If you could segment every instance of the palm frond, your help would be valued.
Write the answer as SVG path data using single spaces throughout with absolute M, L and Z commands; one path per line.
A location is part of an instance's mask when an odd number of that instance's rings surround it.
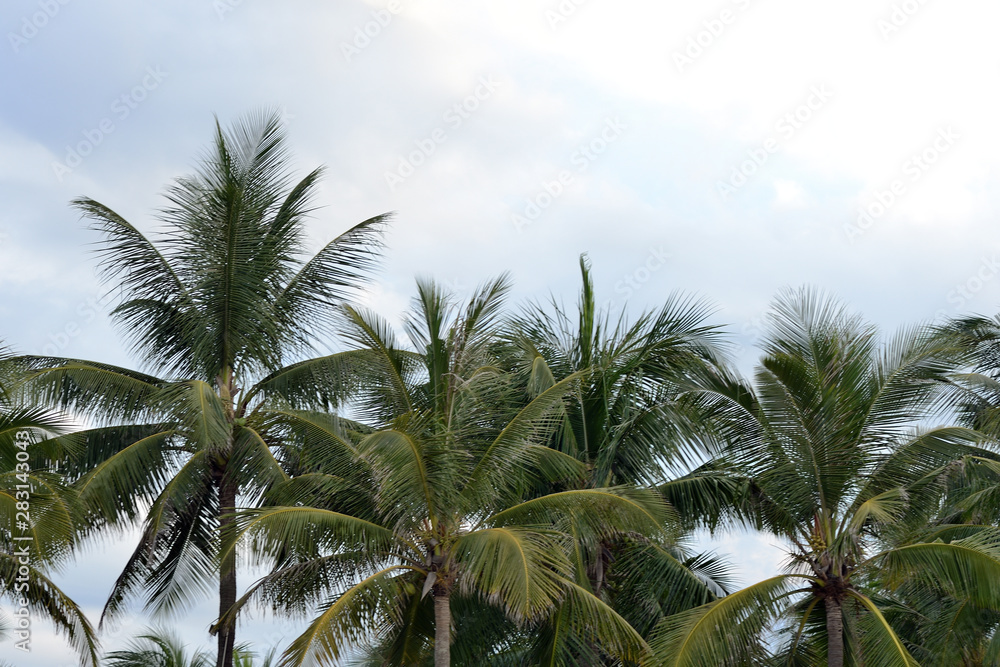
M 762 631 L 783 612 L 785 598 L 798 591 L 791 589 L 794 575 L 780 575 L 763 581 L 708 604 L 669 617 L 662 622 L 649 643 L 657 664 L 666 667 L 698 667 L 702 665 L 735 666 L 753 663 L 760 656 Z
M 478 593 L 494 604 L 503 608 L 512 619 L 519 621 L 534 619 L 552 607 L 563 595 L 562 580 L 558 573 L 569 569 L 558 534 L 512 527 L 498 527 L 475 530 L 461 537 L 455 545 L 455 558 L 464 570 L 460 586 L 468 594 Z

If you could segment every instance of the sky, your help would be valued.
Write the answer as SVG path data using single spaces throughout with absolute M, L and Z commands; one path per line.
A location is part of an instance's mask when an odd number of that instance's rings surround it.
M 113 208 L 146 233 L 155 233 L 164 188 L 193 169 L 218 120 L 224 125 L 257 108 L 280 109 L 299 174 L 325 164 L 326 170 L 308 233 L 316 249 L 351 225 L 383 212 L 395 212 L 381 272 L 362 300 L 392 318 L 407 308 L 416 276 L 432 276 L 463 296 L 487 278 L 508 270 L 515 283 L 512 303 L 554 297 L 573 303 L 579 286 L 578 257 L 588 254 L 601 302 L 634 315 L 679 291 L 705 300 L 732 336 L 741 370 L 752 369 L 769 302 L 781 288 L 811 285 L 836 295 L 884 329 L 971 312 L 995 314 L 1000 300 L 1000 198 L 990 186 L 1000 170 L 1000 43 L 995 38 L 1000 6 L 989 0 L 842 0 L 836 3 L 766 0 L 663 1 L 639 0 L 387 0 L 357 1 L 176 0 L 169 2 L 6 0 L 0 7 L 0 294 L 1 338 L 18 351 L 135 364 L 110 323 L 91 245 L 97 238 L 67 203 L 87 195 Z M 126 536 L 91 546 L 59 580 L 95 617 L 134 540 Z M 775 571 L 783 553 L 764 538 L 732 535 L 706 541 L 734 557 L 748 583 Z M 41 625 L 32 654 L 15 656 L 18 667 L 74 665 L 73 654 Z M 211 608 L 208 604 L 177 622 L 186 642 L 207 647 Z M 295 627 L 256 622 L 245 636 L 285 636 Z M 150 622 L 140 615 L 106 639 L 113 647 Z

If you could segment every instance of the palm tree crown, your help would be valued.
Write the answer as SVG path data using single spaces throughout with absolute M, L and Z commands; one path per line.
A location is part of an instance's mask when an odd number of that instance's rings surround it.
M 218 125 L 214 144 L 193 176 L 180 179 L 167 191 L 168 206 L 160 214 L 166 230 L 155 244 L 110 208 L 85 197 L 73 202 L 105 237 L 100 249 L 102 274 L 121 298 L 112 315 L 152 375 L 87 361 L 41 358 L 23 359 L 32 372 L 29 385 L 35 397 L 92 418 L 101 426 L 61 441 L 68 446 L 85 444 L 66 460 L 66 469 L 91 509 L 95 525 L 135 519 L 144 503 L 151 503 L 140 544 L 116 584 L 104 613 L 113 615 L 132 591 L 147 588 L 152 607 L 173 611 L 207 590 L 212 575 L 219 574 L 220 617 L 237 598 L 235 560 L 216 561 L 220 527 L 225 532 L 238 496 L 255 499 L 272 484 L 285 478 L 279 454 L 295 416 L 284 410 L 292 402 L 328 407 L 340 400 L 325 391 L 337 369 L 326 357 L 281 368 L 293 356 L 306 352 L 335 306 L 352 293 L 373 266 L 385 215 L 365 221 L 329 243 L 310 258 L 306 256 L 305 221 L 320 169 L 295 182 L 290 177 L 286 145 L 277 114 L 256 114 L 223 131 Z M 219 635 L 218 667 L 232 667 L 235 634 L 226 628 Z
M 830 299 L 806 290 L 781 296 L 774 305 L 764 356 L 756 374 L 756 390 L 722 382 L 703 397 L 717 408 L 716 420 L 766 499 L 762 521 L 790 544 L 790 573 L 763 582 L 712 604 L 665 620 L 656 645 L 664 665 L 738 664 L 746 651 L 759 649 L 756 640 L 770 615 L 785 611 L 792 631 L 785 652 L 795 664 L 815 664 L 825 654 L 830 667 L 838 666 L 863 655 L 880 655 L 883 664 L 915 664 L 906 647 L 887 622 L 869 585 L 878 579 L 888 591 L 919 574 L 935 577 L 980 600 L 996 595 L 996 586 L 970 591 L 970 572 L 998 571 L 997 551 L 988 534 L 960 539 L 963 534 L 942 532 L 914 537 L 900 546 L 885 545 L 880 530 L 934 507 L 935 479 L 944 465 L 967 452 L 981 439 L 977 433 L 960 427 L 918 428 L 932 416 L 954 365 L 953 351 L 923 329 L 906 330 L 884 344 L 874 329 Z M 716 624 L 734 630 L 709 637 L 705 631 Z M 789 595 L 800 602 L 785 607 Z
M 664 525 L 660 540 L 631 534 L 612 541 L 588 534 L 583 525 L 573 527 L 576 581 L 604 599 L 645 636 L 664 615 L 708 602 L 725 591 L 727 577 L 724 565 L 712 555 L 690 555 L 682 545 L 686 525 L 711 522 L 710 514 L 720 512 L 732 498 L 719 490 L 737 486 L 727 473 L 699 465 L 712 452 L 700 438 L 699 415 L 682 398 L 720 365 L 724 356 L 720 330 L 706 323 L 709 308 L 692 299 L 673 294 L 658 311 L 643 312 L 632 322 L 597 306 L 589 262 L 580 257 L 582 285 L 576 312 L 571 314 L 558 304 L 533 304 L 516 317 L 504 333 L 510 368 L 523 386 L 526 399 L 573 375 L 580 377 L 547 444 L 585 464 L 588 474 L 577 483 L 581 489 L 623 484 L 657 488 L 671 503 L 670 520 Z M 566 627 L 547 626 L 538 630 L 524 655 L 545 663 L 605 664 L 615 659 L 603 653 L 600 646 L 573 635 Z M 549 621 L 556 623 L 563 617 L 556 612 Z M 558 485 L 539 492 L 560 491 Z
M 246 512 L 239 521 L 242 533 L 253 537 L 256 552 L 282 566 L 259 583 L 243 600 L 257 598 L 285 611 L 302 611 L 319 601 L 321 613 L 287 651 L 284 665 L 331 664 L 372 631 L 387 664 L 418 664 L 432 647 L 435 665 L 451 664 L 452 604 L 475 604 L 499 611 L 493 622 L 521 624 L 537 619 L 567 599 L 574 631 L 603 642 L 610 653 L 636 658 L 644 651 L 644 642 L 622 618 L 571 579 L 566 527 L 570 516 L 596 534 L 656 533 L 664 520 L 664 506 L 651 493 L 621 489 L 568 490 L 537 497 L 527 495 L 540 484 L 581 479 L 586 469 L 578 460 L 544 446 L 579 375 L 571 375 L 521 405 L 518 386 L 496 365 L 494 332 L 507 281 L 488 282 L 460 309 L 435 284 L 422 281 L 406 328 L 414 350 L 401 349 L 387 323 L 369 312 L 346 308 L 347 334 L 359 346 L 353 361 L 367 375 L 352 405 L 373 423 L 368 429 L 357 425 L 336 437 L 333 429 L 313 431 L 309 448 L 327 450 L 322 468 L 289 482 L 270 496 L 306 504 Z M 469 664 L 483 644 L 455 637 L 462 664 Z

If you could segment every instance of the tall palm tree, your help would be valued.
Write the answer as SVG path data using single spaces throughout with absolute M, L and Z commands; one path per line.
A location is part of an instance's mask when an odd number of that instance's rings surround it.
M 804 289 L 779 296 L 773 308 L 762 360 L 756 372 L 756 393 L 736 382 L 721 382 L 702 397 L 717 410 L 713 419 L 728 435 L 734 456 L 741 460 L 768 500 L 767 526 L 790 545 L 790 570 L 702 607 L 665 619 L 652 643 L 660 665 L 747 664 L 746 650 L 759 648 L 760 633 L 780 614 L 790 628 L 787 645 L 779 652 L 789 664 L 815 664 L 824 658 L 830 667 L 855 664 L 908 665 L 917 664 L 882 612 L 887 602 L 879 594 L 934 582 L 985 607 L 1000 610 L 1000 544 L 996 530 L 972 531 L 962 527 L 940 527 L 891 544 L 884 532 L 912 514 L 934 511 L 937 475 L 946 463 L 968 452 L 983 436 L 955 425 L 926 428 L 953 368 L 953 351 L 920 329 L 909 329 L 884 343 L 874 329 L 830 299 Z
M 366 358 L 366 378 L 351 404 L 370 430 L 336 437 L 315 432 L 309 448 L 326 450 L 320 470 L 289 482 L 271 498 L 287 497 L 289 505 L 245 512 L 238 520 L 240 533 L 253 541 L 255 554 L 281 565 L 252 588 L 241 601 L 260 600 L 282 611 L 304 611 L 319 602 L 319 614 L 286 651 L 283 665 L 331 664 L 370 640 L 381 646 L 389 664 L 420 664 L 431 648 L 435 667 L 451 665 L 453 607 L 475 605 L 494 623 L 528 624 L 566 601 L 567 626 L 623 659 L 639 659 L 646 644 L 622 618 L 569 576 L 568 527 L 574 523 L 609 538 L 630 531 L 640 534 L 657 534 L 664 519 L 664 508 L 655 495 L 637 490 L 576 488 L 532 498 L 531 491 L 541 485 L 581 478 L 586 470 L 579 461 L 544 445 L 580 375 L 571 375 L 521 404 L 521 388 L 498 367 L 494 351 L 497 322 L 507 285 L 503 278 L 484 284 L 462 309 L 433 283 L 422 281 L 405 327 L 413 349 L 400 348 L 388 323 L 369 312 L 347 308 L 345 334 Z M 459 655 L 460 665 L 485 660 L 474 641 Z
M 54 583 L 46 572 L 65 562 L 74 551 L 83 516 L 75 494 L 65 483 L 61 475 L 51 469 L 53 451 L 37 441 L 66 429 L 65 421 L 48 411 L 34 407 L 24 407 L 11 402 L 6 386 L 16 382 L 18 378 L 0 378 L 0 594 L 30 612 L 48 618 L 80 653 L 84 665 L 97 666 L 97 641 L 90 623 L 79 606 Z M 8 619 L 0 612 L 0 638 L 17 630 L 16 621 L 32 619 Z M 0 348 L 0 361 L 8 357 L 7 350 Z M 13 639 L 23 639 L 15 633 Z
M 704 464 L 712 453 L 697 412 L 689 409 L 682 397 L 723 363 L 721 331 L 705 322 L 710 312 L 704 305 L 675 294 L 657 311 L 641 313 L 632 323 L 597 307 L 589 263 L 581 256 L 582 287 L 576 313 L 571 315 L 557 303 L 531 306 L 512 322 L 506 339 L 514 355 L 509 364 L 532 396 L 577 373 L 581 378 L 548 445 L 584 463 L 588 474 L 578 483 L 581 488 L 629 485 L 657 488 L 675 510 L 659 541 L 633 535 L 612 541 L 595 539 L 576 529 L 576 580 L 613 605 L 645 637 L 663 616 L 714 600 L 727 591 L 726 567 L 714 556 L 689 554 L 683 546 L 685 528 L 713 524 L 732 507 L 743 483 L 719 464 Z M 567 664 L 601 664 L 601 650 L 556 627 L 561 617 L 558 613 L 547 621 L 551 626 L 537 633 L 536 659 Z
M 277 113 L 250 115 L 226 131 L 217 125 L 214 143 L 195 174 L 179 180 L 167 190 L 168 204 L 159 217 L 166 227 L 156 244 L 110 208 L 86 197 L 73 202 L 104 236 L 100 249 L 103 277 L 121 298 L 111 314 L 148 370 L 141 372 L 91 361 L 45 358 L 21 359 L 31 371 L 28 384 L 34 398 L 87 417 L 99 426 L 71 437 L 85 445 L 65 463 L 97 526 L 136 520 L 148 508 L 140 542 L 110 594 L 103 618 L 113 617 L 132 593 L 145 588 L 148 607 L 165 612 L 182 610 L 193 598 L 208 592 L 215 577 L 221 617 L 237 598 L 236 555 L 217 561 L 220 532 L 229 529 L 238 497 L 251 504 L 271 485 L 287 478 L 280 461 L 285 434 L 299 421 L 287 404 L 333 406 L 339 399 L 324 388 L 346 368 L 344 358 L 334 355 L 284 366 L 308 352 L 336 306 L 363 282 L 379 247 L 383 215 L 358 224 L 309 257 L 304 225 L 321 169 L 296 182 L 287 168 L 288 153 Z M 234 630 L 227 627 L 218 633 L 217 667 L 233 667 Z

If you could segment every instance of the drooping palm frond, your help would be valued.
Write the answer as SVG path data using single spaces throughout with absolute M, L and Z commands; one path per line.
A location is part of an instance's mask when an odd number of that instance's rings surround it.
M 899 546 L 873 556 L 860 566 L 878 568 L 880 579 L 891 589 L 898 586 L 904 581 L 925 579 L 946 587 L 955 596 L 961 599 L 968 599 L 985 608 L 1000 608 L 1000 530 L 983 528 L 966 537 L 943 543 L 940 538 L 932 542 L 916 542 Z
M 402 585 L 398 577 L 393 575 L 406 568 L 392 566 L 372 574 L 346 590 L 322 608 L 319 616 L 311 622 L 305 633 L 296 638 L 284 653 L 281 667 L 295 667 L 306 664 L 333 664 L 347 655 L 350 649 L 363 643 L 368 636 L 369 631 L 379 624 L 379 619 L 392 614 Z
M 80 655 L 81 664 L 87 667 L 98 667 L 98 643 L 96 634 L 83 610 L 58 587 L 50 578 L 31 564 L 25 565 L 22 561 L 23 555 L 13 548 L 10 552 L 0 553 L 0 591 L 6 597 L 13 597 L 21 605 L 25 602 L 31 615 L 43 616 L 51 621 L 58 632 L 64 635 L 70 644 Z M 27 568 L 27 576 L 22 572 Z
M 578 377 L 575 393 L 552 414 L 553 431 L 545 445 L 588 466 L 585 479 L 569 481 L 575 487 L 656 486 L 662 490 L 660 505 L 640 532 L 658 535 L 653 543 L 675 554 L 684 528 L 716 524 L 734 514 L 730 508 L 749 491 L 741 472 L 711 462 L 719 441 L 705 428 L 707 412 L 691 395 L 712 378 L 727 375 L 721 330 L 706 322 L 712 310 L 700 301 L 674 293 L 659 310 L 642 313 L 630 322 L 623 312 L 617 316 L 597 305 L 589 261 L 580 257 L 582 285 L 575 313 L 558 304 L 531 304 L 512 320 L 502 335 L 505 367 L 518 382 L 525 405 L 571 377 Z M 667 613 L 715 599 L 710 585 L 687 567 L 695 564 L 685 557 L 672 562 L 677 568 L 654 567 L 649 571 L 662 577 L 659 581 L 630 579 L 625 568 L 648 543 L 577 520 L 563 522 L 563 529 L 573 535 L 573 580 L 591 590 L 648 633 Z M 535 653 L 547 660 L 601 664 L 612 659 L 570 628 L 551 621 L 539 630 L 556 643 Z M 565 482 L 538 484 L 535 495 L 555 492 L 553 498 L 565 497 Z M 680 587 L 669 595 L 660 593 L 675 585 Z M 559 610 L 552 618 L 566 618 Z
M 227 532 L 238 498 L 256 504 L 303 466 L 317 470 L 317 429 L 309 430 L 295 411 L 338 409 L 357 386 L 355 357 L 300 361 L 322 338 L 344 300 L 361 287 L 374 269 L 388 215 L 376 216 L 354 226 L 311 256 L 304 231 L 321 170 L 293 179 L 279 114 L 264 111 L 248 115 L 226 130 L 216 122 L 214 140 L 193 175 L 177 179 L 167 190 L 160 235 L 148 237 L 106 205 L 82 196 L 72 202 L 102 236 L 98 246 L 101 274 L 116 300 L 111 316 L 144 366 L 160 377 L 96 362 L 24 356 L 2 365 L 22 372 L 13 394 L 39 405 L 56 406 L 88 420 L 94 429 L 47 441 L 49 459 L 63 466 L 84 502 L 87 530 L 128 525 L 150 503 L 140 542 L 114 588 L 104 612 L 112 619 L 133 596 L 145 592 L 148 608 L 166 613 L 179 611 L 209 590 L 213 575 L 219 581 L 220 615 L 236 600 L 235 558 L 219 560 L 220 532 Z M 230 667 L 235 643 L 229 630 L 220 639 L 220 659 Z
M 689 394 L 711 420 L 711 437 L 725 446 L 729 458 L 748 482 L 739 503 L 747 503 L 753 523 L 770 530 L 790 543 L 792 574 L 811 577 L 812 584 L 794 604 L 784 605 L 789 641 L 779 653 L 790 664 L 810 664 L 827 659 L 831 667 L 857 663 L 912 664 L 912 657 L 869 592 L 889 585 L 891 572 L 915 586 L 912 569 L 917 551 L 910 552 L 916 527 L 923 526 L 938 506 L 954 462 L 981 451 L 983 434 L 953 426 L 927 428 L 924 424 L 954 402 L 952 376 L 962 355 L 928 328 L 912 327 L 884 340 L 875 329 L 836 300 L 810 289 L 785 291 L 774 301 L 753 390 L 720 373 Z M 781 608 L 763 599 L 750 601 L 775 618 Z M 880 546 L 887 546 L 876 567 L 869 559 Z M 907 559 L 907 565 L 894 570 L 894 558 Z M 941 577 L 960 575 L 941 570 Z
M 131 370 L 100 363 L 70 359 L 42 357 L 18 357 L 11 361 L 23 369 L 23 375 L 16 390 L 20 399 L 38 405 L 56 405 L 71 413 L 87 419 L 96 425 L 112 425 L 146 422 L 155 412 L 154 406 L 165 383 L 158 378 Z
M 269 429 L 280 428 L 296 442 L 295 463 L 303 474 L 271 487 L 268 498 L 295 500 L 304 506 L 240 512 L 230 549 L 242 540 L 257 558 L 277 568 L 254 585 L 222 622 L 230 624 L 241 606 L 261 603 L 279 613 L 300 614 L 320 605 L 309 629 L 283 654 L 286 664 L 333 664 L 356 649 L 398 664 L 415 664 L 439 653 L 443 640 L 471 660 L 511 654 L 519 638 L 546 624 L 557 606 L 575 640 L 604 647 L 603 656 L 628 661 L 645 656 L 646 642 L 606 602 L 568 579 L 573 530 L 608 539 L 662 535 L 672 511 L 655 491 L 585 488 L 586 464 L 548 445 L 583 374 L 574 372 L 525 401 L 499 360 L 495 334 L 507 282 L 502 278 L 485 284 L 463 305 L 431 282 L 422 281 L 406 329 L 415 350 L 404 349 L 388 324 L 369 313 L 347 308 L 348 339 L 359 347 L 348 353 L 365 379 L 351 401 L 374 427 L 368 432 L 315 413 L 265 403 L 254 417 Z M 486 626 L 475 611 L 477 604 L 488 617 L 499 620 Z M 548 485 L 567 489 L 556 493 L 536 493 Z
M 808 582 L 808 578 L 789 575 L 780 575 L 753 585 L 711 603 L 670 616 L 663 620 L 650 642 L 656 665 L 664 667 L 694 667 L 702 665 L 736 666 L 758 663 L 765 654 L 762 639 L 764 630 L 784 612 L 787 597 L 809 590 L 795 587 L 796 583 Z
M 613 605 L 643 637 L 648 637 L 656 625 L 664 618 L 683 611 L 709 603 L 735 590 L 729 564 L 711 553 L 690 555 L 667 541 L 633 539 L 624 539 L 617 550 L 613 569 L 608 575 Z
M 537 529 L 526 529 L 512 526 L 479 529 L 462 536 L 455 542 L 454 557 L 463 566 L 459 587 L 467 594 L 478 594 L 502 607 L 511 618 L 517 620 L 535 619 L 552 607 L 564 594 L 563 581 L 559 573 L 568 570 L 569 564 L 560 541 L 560 534 Z
M 98 640 L 83 610 L 49 578 L 47 571 L 62 564 L 73 554 L 86 527 L 85 511 L 78 494 L 54 467 L 63 456 L 64 450 L 52 442 L 68 429 L 67 420 L 59 414 L 26 401 L 21 388 L 25 366 L 19 360 L 11 360 L 7 349 L 0 347 L 0 597 L 13 601 L 18 617 L 24 609 L 33 618 L 46 617 L 80 655 L 81 664 L 92 667 L 97 665 Z M 18 620 L 0 613 L 0 634 L 25 632 Z M 14 640 L 26 640 L 24 634 L 15 634 Z
M 216 572 L 215 554 L 219 546 L 214 519 L 218 514 L 218 501 L 210 483 L 211 473 L 203 451 L 188 459 L 170 479 L 152 503 L 143 525 L 139 543 L 113 586 L 102 615 L 102 624 L 115 621 L 126 608 L 132 596 L 143 590 L 148 590 L 147 608 L 167 613 L 180 611 L 184 606 L 208 594 L 212 578 Z

